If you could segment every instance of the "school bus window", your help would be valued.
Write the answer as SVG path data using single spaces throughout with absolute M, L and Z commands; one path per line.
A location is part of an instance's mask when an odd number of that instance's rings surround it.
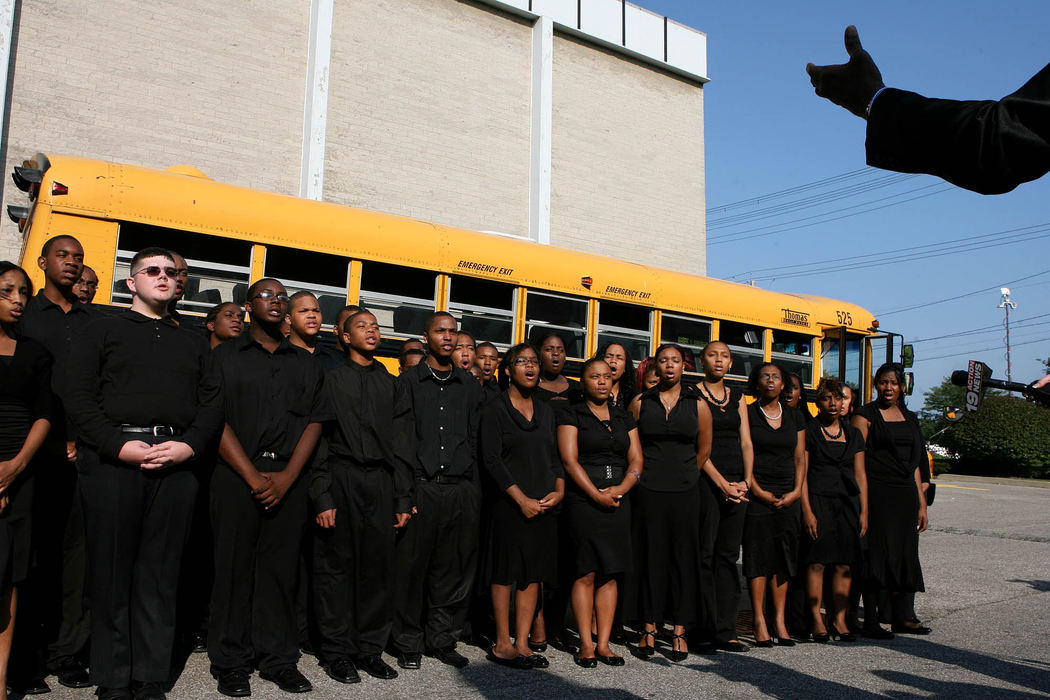
M 317 297 L 322 314 L 322 327 L 331 327 L 338 313 L 346 305 L 346 287 L 350 258 L 278 246 L 268 246 L 266 251 L 265 276 L 276 278 L 284 284 L 289 295 L 305 290 L 311 292 Z
M 460 328 L 474 336 L 477 342 L 489 341 L 504 349 L 513 344 L 514 332 L 514 312 L 516 304 L 516 287 L 507 284 L 462 276 L 452 276 L 449 281 L 449 298 L 448 309 L 459 321 Z
M 856 390 L 860 390 L 862 386 L 863 367 L 862 336 L 847 333 L 844 348 L 841 343 L 839 327 L 826 332 L 821 342 L 821 364 L 824 377 L 834 377 L 847 384 Z M 845 360 L 845 374 L 840 377 L 840 359 L 843 355 Z M 862 403 L 867 400 L 862 397 Z
M 567 357 L 580 359 L 584 357 L 586 346 L 587 302 L 581 299 L 529 291 L 526 298 L 526 337 L 529 342 L 537 343 L 545 332 L 554 332 L 561 337 L 565 345 Z
M 598 348 L 613 342 L 620 344 L 628 351 L 635 363 L 649 354 L 651 343 L 651 309 L 622 303 L 604 301 L 599 303 L 598 314 Z
M 798 374 L 805 385 L 813 385 L 813 337 L 808 335 L 782 330 L 772 330 L 772 360 L 788 371 Z
M 719 339 L 730 347 L 733 355 L 733 361 L 729 376 L 747 377 L 754 367 L 758 366 L 763 360 L 763 329 L 759 327 L 735 322 L 721 321 Z
M 362 265 L 362 273 L 359 303 L 377 317 L 384 337 L 391 336 L 398 338 L 421 338 L 426 319 L 435 309 L 437 274 L 431 271 L 376 262 L 364 261 Z M 380 349 L 384 352 L 397 350 L 398 343 L 382 343 Z
M 184 295 L 178 306 L 179 311 L 204 314 L 214 305 L 221 302 L 243 303 L 250 276 L 251 244 L 247 242 L 162 227 L 120 221 L 118 233 L 117 252 L 114 268 L 112 302 L 130 304 L 131 298 L 126 286 L 130 261 L 136 252 L 146 247 L 157 246 L 177 252 L 185 258 L 191 273 L 184 286 Z
M 662 316 L 661 329 L 661 343 L 675 343 L 682 347 L 691 357 L 686 358 L 687 370 L 698 372 L 702 371 L 698 361 L 703 349 L 710 340 L 712 323 L 707 320 L 664 312 Z M 692 368 L 687 367 L 692 360 Z

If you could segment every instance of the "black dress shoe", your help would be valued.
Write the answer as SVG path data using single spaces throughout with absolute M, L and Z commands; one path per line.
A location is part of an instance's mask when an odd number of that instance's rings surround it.
M 312 691 L 312 686 L 309 680 L 305 678 L 295 666 L 288 666 L 271 673 L 260 671 L 259 678 L 275 683 L 282 691 L 292 693 L 303 693 Z
M 192 638 L 191 653 L 202 653 L 207 652 L 207 642 L 206 633 L 199 632 L 194 634 Z
M 893 633 L 879 626 L 880 627 L 863 627 L 862 632 L 863 636 L 873 639 L 882 640 L 892 640 L 894 637 Z
M 454 646 L 441 649 L 434 650 L 431 655 L 437 660 L 444 664 L 457 668 L 462 668 L 469 664 L 469 659 L 457 652 Z
M 231 670 L 216 674 L 217 685 L 217 689 L 220 694 L 230 697 L 241 697 L 250 696 L 251 692 L 249 678 L 249 674 L 243 670 Z
M 349 684 L 359 683 L 361 680 L 354 663 L 348 658 L 339 658 L 323 665 L 326 674 L 332 679 L 342 683 Z
M 166 696 L 163 685 L 159 682 L 146 682 L 139 685 L 135 690 L 133 696 L 134 700 L 166 700 Z
M 754 646 L 761 648 L 771 648 L 774 646 L 774 642 L 772 638 L 764 640 L 756 640 Z
M 856 636 L 851 632 L 841 633 L 833 630 L 830 634 L 832 640 L 841 642 L 850 643 L 856 642 Z
M 496 664 L 519 670 L 530 670 L 534 668 L 530 663 L 526 657 L 520 654 L 512 658 L 508 659 L 497 656 L 491 651 L 486 655 L 486 659 Z
M 416 670 L 420 669 L 421 665 L 421 654 L 414 652 L 397 652 L 397 665 L 403 669 Z
M 728 652 L 739 653 L 743 653 L 749 651 L 749 646 L 737 640 L 731 640 L 729 641 L 724 641 L 716 642 L 716 646 L 719 650 Z
M 548 645 L 546 641 L 539 642 L 535 642 L 530 639 L 528 642 L 529 649 L 534 652 L 539 653 L 546 652 Z
M 549 668 L 549 661 L 541 654 L 535 653 L 526 657 L 525 657 L 531 668 L 544 669 Z
M 718 646 L 715 642 L 708 641 L 694 644 L 692 646 L 693 653 L 704 655 L 713 655 L 717 654 Z
M 596 659 L 603 664 L 614 667 L 625 666 L 625 660 L 622 656 L 612 655 L 608 656 L 599 654 L 596 653 Z
M 378 655 L 369 655 L 359 657 L 356 662 L 358 667 L 373 677 L 384 680 L 390 680 L 398 677 L 398 673 L 390 666 Z
M 794 647 L 797 643 L 789 637 L 774 637 L 774 641 L 776 646 L 789 647 Z
M 928 627 L 920 625 L 898 624 L 894 624 L 892 627 L 892 632 L 899 634 L 922 635 L 929 635 L 932 631 L 932 629 Z
M 813 633 L 811 639 L 812 642 L 821 644 L 825 644 L 829 642 L 831 638 L 829 633 L 821 633 L 823 634 Z
M 557 634 L 552 637 L 549 640 L 550 645 L 561 652 L 569 654 L 576 654 L 579 649 L 572 637 L 567 634 Z
M 58 682 L 62 685 L 69 688 L 82 688 L 91 686 L 89 675 L 83 664 L 82 664 L 75 658 L 70 656 L 60 659 L 53 667 L 53 672 L 57 678 Z
M 133 700 L 133 695 L 129 688 L 108 688 L 100 686 L 96 689 L 95 694 L 100 700 Z
M 42 676 L 37 678 L 26 679 L 9 682 L 10 689 L 16 693 L 24 695 L 35 695 L 51 693 L 51 689 Z
M 583 657 L 577 654 L 573 656 L 575 664 L 583 668 L 593 669 L 597 667 L 597 657 Z

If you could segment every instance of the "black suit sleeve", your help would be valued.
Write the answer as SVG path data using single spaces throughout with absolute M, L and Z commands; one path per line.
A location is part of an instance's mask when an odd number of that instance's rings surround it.
M 874 100 L 868 120 L 866 145 L 867 163 L 872 166 L 902 172 L 936 175 L 960 187 L 984 194 L 1000 194 L 1012 190 L 1019 184 L 1039 178 L 1050 170 L 1050 67 L 1049 63 L 1016 92 L 998 101 L 961 101 L 927 98 L 915 93 L 887 88 Z

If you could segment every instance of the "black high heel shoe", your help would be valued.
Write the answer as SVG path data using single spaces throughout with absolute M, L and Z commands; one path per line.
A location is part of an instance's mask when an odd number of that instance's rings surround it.
M 842 633 L 833 629 L 830 635 L 832 640 L 839 642 L 852 643 L 856 642 L 856 636 L 851 632 Z
M 684 645 L 685 641 L 685 634 L 672 635 L 672 648 L 667 657 L 672 661 L 677 663 L 685 660 L 688 656 L 688 651 L 673 649 L 674 641 L 679 639 Z
M 530 650 L 536 653 L 541 653 L 547 650 L 548 645 L 546 640 L 539 642 L 533 642 L 530 637 L 528 644 Z
M 781 637 L 777 636 L 779 637 L 774 637 L 774 639 L 776 646 L 788 647 L 792 647 L 796 645 L 796 643 L 790 636 L 786 637 Z
M 643 631 L 640 634 L 639 644 L 631 648 L 632 654 L 639 658 L 644 659 L 651 657 L 655 653 L 656 631 Z M 649 636 L 652 646 L 641 646 L 640 643 L 645 640 Z
M 814 632 L 811 637 L 811 641 L 815 643 L 824 644 L 828 643 L 832 636 L 828 633 L 819 634 Z

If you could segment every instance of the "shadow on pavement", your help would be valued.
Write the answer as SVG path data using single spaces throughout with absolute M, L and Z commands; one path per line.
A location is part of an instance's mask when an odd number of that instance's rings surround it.
M 1050 581 L 1042 580 L 1009 579 L 1008 582 L 1015 583 L 1022 583 L 1027 585 L 1034 590 L 1040 592 L 1046 592 L 1050 591 Z
M 695 665 L 689 666 L 702 673 L 714 673 L 728 681 L 752 687 L 768 697 L 781 698 L 819 697 L 875 699 L 886 697 L 880 694 L 860 689 L 835 681 L 825 680 L 780 664 L 765 660 L 752 653 L 729 656 L 721 653 L 713 665 Z
M 1001 688 L 994 688 L 967 682 L 953 682 L 930 679 L 912 674 L 888 670 L 874 670 L 874 674 L 882 679 L 927 693 L 932 697 L 958 698 L 993 697 L 1009 700 L 1019 700 L 1033 698 L 1044 698 L 1046 695 Z M 888 690 L 885 695 L 896 698 L 913 698 L 917 694 L 913 691 Z
M 552 674 L 539 670 L 518 671 L 504 668 L 488 662 L 477 664 L 473 663 L 460 671 L 462 678 L 474 685 L 478 693 L 487 698 L 555 697 L 596 698 L 618 700 L 632 700 L 640 696 L 618 688 L 602 688 L 579 685 Z

